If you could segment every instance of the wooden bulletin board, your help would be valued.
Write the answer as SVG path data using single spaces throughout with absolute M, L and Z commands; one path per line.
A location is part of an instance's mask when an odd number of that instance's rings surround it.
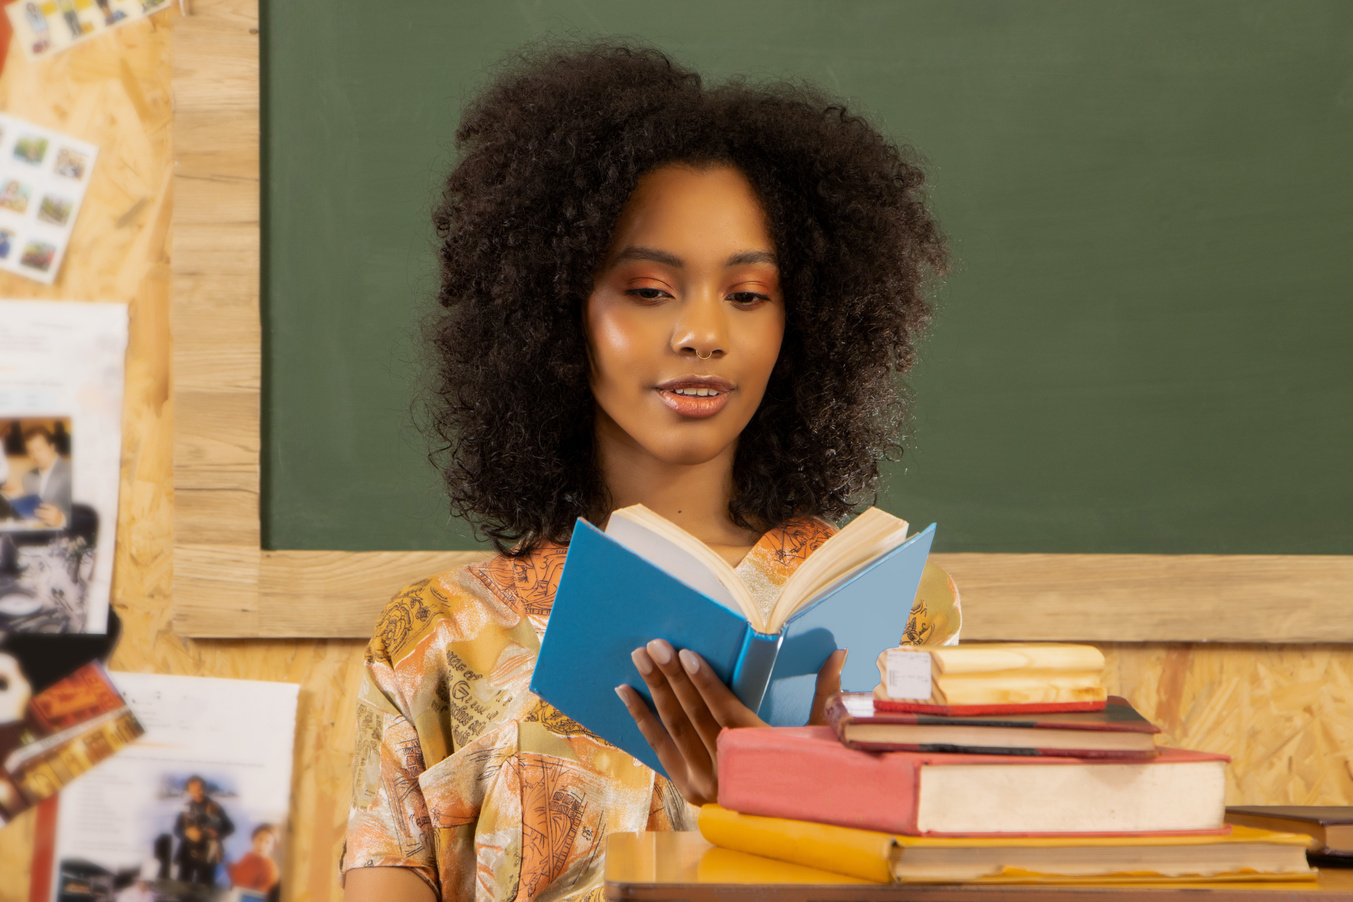
M 207 5 L 175 39 L 177 152 L 175 224 L 174 371 L 177 420 L 175 454 L 175 519 L 176 629 L 189 636 L 366 636 L 382 601 L 403 583 L 478 556 L 481 552 L 295 549 L 267 549 L 261 544 L 260 509 L 269 506 L 269 492 L 260 490 L 260 458 L 275 450 L 281 426 L 274 424 L 269 446 L 260 441 L 261 396 L 279 404 L 286 386 L 263 390 L 259 298 L 260 270 L 259 93 L 257 47 L 239 36 L 238 17 L 255 15 L 250 6 L 229 3 L 230 14 L 212 12 Z M 1338 554 L 1007 553 L 997 544 L 993 550 L 939 554 L 935 558 L 952 571 L 962 589 L 968 617 L 964 636 L 974 638 L 1078 639 L 1113 641 L 1353 641 L 1353 556 Z M 835 30 L 822 31 L 820 3 L 789 3 L 771 31 L 777 47 L 791 51 L 786 58 L 813 60 L 836 52 L 843 66 L 849 59 L 864 58 L 871 71 L 886 72 L 889 35 L 899 33 L 896 18 L 902 8 L 913 22 L 938 28 L 950 18 L 955 29 L 967 29 L 968 46 L 958 39 L 952 50 L 976 78 L 978 68 L 1001 60 L 993 35 L 1034 44 L 1048 39 L 1038 36 L 1049 29 L 1058 37 L 1046 46 L 1087 54 L 1076 42 L 1094 41 L 1115 28 L 1127 34 L 1151 32 L 1141 17 L 1165 17 L 1185 31 L 1194 30 L 1197 47 L 1167 44 L 1157 65 L 1186 59 L 1189 71 L 1179 77 L 1180 105 L 1197 99 L 1184 88 L 1198 79 L 1239 77 L 1222 50 L 1228 41 L 1246 41 L 1262 23 L 1250 23 L 1237 5 L 1205 4 L 1181 13 L 1172 5 L 1148 5 L 1144 14 L 1137 5 L 1108 4 L 1057 13 L 1058 4 L 1031 2 L 997 5 L 912 3 L 883 6 L 855 2 L 838 8 L 843 18 Z M 300 61 L 294 73 L 278 63 L 275 77 L 295 84 L 307 70 L 324 74 L 309 81 L 324 85 L 348 117 L 363 109 L 362 98 L 373 98 L 409 117 L 447 118 L 459 97 L 430 71 L 427 86 L 414 84 L 409 72 L 379 63 L 389 57 L 391 41 L 413 44 L 407 33 L 396 28 L 372 37 L 365 28 L 358 5 L 340 3 L 337 10 L 294 4 L 273 8 L 268 17 L 272 28 L 305 26 L 284 41 Z M 379 212 L 349 206 L 344 186 L 332 179 L 317 186 L 299 185 L 293 202 L 275 202 L 271 222 L 288 223 L 293 235 L 311 223 L 316 234 L 275 241 L 269 283 L 288 287 L 271 298 L 273 308 L 290 310 L 293 305 L 319 304 L 306 312 L 310 324 L 322 319 L 331 294 L 325 282 L 309 286 L 291 271 L 301 266 L 299 250 L 309 241 L 318 256 L 362 257 L 343 244 L 320 239 L 340 234 L 326 224 L 302 200 L 318 196 L 328 205 L 342 201 L 331 217 L 372 223 Z M 438 14 L 456 19 L 443 42 L 452 48 L 482 44 L 492 56 L 535 31 L 576 25 L 577 15 L 531 19 L 502 9 L 471 15 L 468 7 L 437 5 Z M 1312 530 L 1336 543 L 1346 541 L 1347 519 L 1336 502 L 1344 493 L 1343 483 L 1329 487 L 1329 498 L 1320 498 L 1318 487 L 1305 485 L 1281 462 L 1251 484 L 1257 497 L 1293 483 L 1293 495 L 1330 510 L 1334 526 L 1316 524 Z M 273 167 L 273 179 L 292 185 L 299 177 L 295 170 L 322 170 L 335 136 L 323 127 L 323 116 L 296 130 L 316 134 L 316 146 L 292 148 L 299 135 L 287 132 L 287 142 Z M 981 508 L 995 490 L 990 462 L 975 451 L 980 444 L 1001 442 L 1001 435 L 984 435 L 971 431 L 950 457 L 962 458 L 972 484 L 968 503 L 975 521 L 992 513 Z M 947 315 L 951 330 L 972 332 L 979 327 L 992 334 L 1028 326 L 1031 317 L 998 319 L 987 325 L 975 324 L 954 295 L 965 276 L 961 268 L 942 304 L 937 343 L 943 339 Z M 1123 212 L 1128 226 L 1113 222 L 1113 209 L 1099 210 L 1088 226 L 1071 223 L 1060 241 L 1075 243 L 1078 231 L 1103 230 L 1106 243 L 1087 245 L 1081 256 L 1091 257 L 1115 246 L 1114 232 L 1141 228 L 1152 219 L 1150 211 Z M 1056 391 L 1074 391 L 1085 376 L 1075 369 L 1099 354 L 1093 334 L 1067 361 L 1058 361 L 1031 377 L 1009 376 L 1013 382 L 1025 377 L 1024 396 L 1038 393 L 1038 379 L 1051 380 L 1065 364 Z M 1225 372 L 1218 363 L 1196 372 L 1186 364 L 1161 394 L 1159 406 L 1174 425 L 1197 418 L 1187 405 L 1170 407 L 1172 391 L 1187 392 L 1190 379 L 1211 379 L 1220 384 L 1245 374 Z M 1168 248 L 1157 248 L 1158 258 L 1174 277 L 1200 280 L 1199 291 L 1207 280 L 1234 281 L 1233 276 L 1207 268 L 1217 261 L 1198 248 L 1198 260 Z M 620 31 L 635 30 L 659 40 L 674 33 L 676 13 L 626 17 L 607 4 L 591 9 Z M 1218 149 L 1207 145 L 1177 148 L 1163 155 L 1156 178 L 1165 178 L 1173 169 L 1204 172 Z M 1128 143 L 1117 162 L 1137 181 L 1113 187 L 1113 197 L 1124 203 L 1134 192 L 1152 192 L 1150 170 L 1130 169 L 1131 158 L 1151 151 Z M 1259 248 L 1273 245 L 1266 231 L 1257 237 L 1249 226 L 1232 223 L 1209 239 Z M 1008 189 L 1015 199 L 1002 215 L 1011 220 L 1025 207 L 1046 218 L 1058 209 L 1056 197 L 1050 205 L 1017 196 L 1029 187 L 1016 185 Z M 1316 221 L 1288 225 L 1292 229 L 1344 228 L 1337 202 L 1322 214 L 1317 204 L 1305 209 Z M 1336 32 L 1343 21 L 1337 4 L 1314 4 L 1307 8 L 1306 32 L 1323 21 Z M 1227 160 L 1219 157 L 1219 185 L 1198 185 L 1196 191 L 1230 211 Z M 1028 304 L 1030 297 L 1060 289 L 1046 281 L 1011 288 L 1013 307 Z M 1321 282 L 1319 322 L 1341 315 L 1342 302 Z M 867 48 L 832 46 L 834 34 L 874 34 L 876 43 Z M 1036 65 L 1012 61 L 1010 78 L 1023 85 L 1046 73 Z M 1052 321 L 1078 309 L 1074 298 L 1044 310 L 1042 331 L 1055 330 Z M 1081 274 L 1083 281 L 1112 296 L 1113 287 L 1103 284 L 1116 269 L 1111 265 Z M 1137 235 L 1123 253 L 1148 263 L 1152 256 L 1151 238 Z M 1226 525 L 1242 536 L 1264 532 L 1268 522 L 1258 510 L 1252 524 L 1245 520 Z M 955 234 L 960 257 L 981 242 L 984 233 L 971 223 L 968 233 Z M 329 123 L 359 150 L 337 155 L 345 160 L 362 151 L 356 124 Z M 1045 461 L 1034 460 L 1002 477 L 1008 488 L 1036 469 L 1049 469 Z M 1107 312 L 1097 324 L 1092 313 L 1081 326 L 1086 331 L 1127 328 Z M 962 197 L 942 194 L 946 172 L 943 158 L 939 159 L 940 205 L 961 208 Z M 1050 266 L 1055 257 L 1029 253 L 1023 276 L 1033 280 L 1040 260 Z M 1035 492 L 1020 502 L 1030 521 L 1037 520 L 1041 509 Z M 1343 382 L 1325 382 L 1335 400 L 1353 392 L 1346 374 Z M 1094 99 L 1072 94 L 1078 115 L 1093 116 Z M 1086 533 L 1115 518 L 1099 511 L 1078 529 Z M 1114 427 L 1113 422 L 1091 419 L 1082 431 L 1097 434 Z M 316 369 L 323 353 L 299 357 L 300 369 Z M 1203 26 L 1224 22 L 1237 32 L 1215 36 Z M 1331 134 L 1341 141 L 1353 131 L 1337 119 Z M 1057 122 L 1031 122 L 1029 128 L 1049 129 L 1065 139 Z M 909 490 L 924 512 L 928 498 L 924 486 Z M 1297 361 L 1310 350 L 1272 346 Z M 1082 179 L 1085 189 L 1104 181 L 1103 173 L 1094 172 Z M 1311 415 L 1303 417 L 1327 430 L 1345 428 Z M 1105 65 L 1118 64 L 1140 81 L 1143 71 L 1110 59 Z M 1166 494 L 1193 491 L 1206 480 L 1201 478 Z M 1224 321 L 1226 296 L 1215 302 L 1222 311 L 1205 314 Z M 1162 509 L 1161 532 L 1174 524 L 1165 521 L 1179 513 Z M 1028 548 L 1013 528 L 1009 548 Z M 1037 160 L 1026 160 L 1006 176 L 1034 168 Z M 1279 110 L 1284 101 L 1280 98 L 1253 98 Z M 372 508 L 368 500 L 350 515 L 355 521 Z M 1260 552 L 1267 546 L 1261 539 L 1239 545 Z M 1262 317 L 1266 299 L 1259 298 L 1260 310 L 1243 313 L 1244 318 Z M 1236 135 L 1236 155 L 1242 155 L 1247 134 Z M 713 61 L 735 72 L 740 59 Z M 306 383 L 306 396 L 313 398 L 324 386 Z M 964 351 L 939 345 L 935 357 Z M 1063 181 L 1074 187 L 1080 174 L 1068 171 Z M 979 124 L 967 145 L 983 143 Z M 989 392 L 980 400 L 989 406 L 1001 400 Z M 1150 117 L 1150 112 L 1124 110 L 1123 116 Z M 469 65 L 454 54 L 447 68 Z M 1321 461 L 1336 453 L 1332 447 L 1320 449 Z M 292 213 L 292 207 L 310 211 L 308 220 Z M 882 17 L 870 33 L 865 18 Z M 986 413 L 990 420 L 1009 415 L 992 409 Z M 1319 398 L 1302 396 L 1301 404 L 1319 404 Z M 288 477 L 273 474 L 273 490 Z M 1287 58 L 1278 53 L 1270 62 L 1277 67 Z M 398 275 L 387 278 L 398 294 Z M 411 90 L 425 93 L 412 101 L 407 95 Z M 946 384 L 936 384 L 933 392 L 943 395 Z M 1099 488 L 1087 481 L 1091 499 Z M 1114 95 L 1113 102 L 1127 104 L 1128 98 Z M 1310 542 L 1293 547 L 1327 548 Z M 751 6 L 739 15 L 757 17 Z M 280 374 L 283 364 L 273 361 L 272 370 Z M 1326 277 L 1338 283 L 1342 270 Z M 378 171 L 371 182 L 389 179 Z M 1320 357 L 1322 366 L 1334 366 L 1327 357 Z M 977 548 L 991 548 L 991 543 L 974 542 Z M 988 253 L 1011 253 L 996 246 Z M 1045 447 L 1042 452 L 1055 456 L 1055 448 Z M 1170 286 L 1151 282 L 1161 292 Z M 376 166 L 364 158 L 365 171 Z M 924 122 L 924 106 L 915 118 Z M 1320 153 L 1338 153 L 1337 145 Z M 1279 407 L 1293 401 L 1276 398 Z M 315 40 L 299 41 L 302 32 Z M 377 62 L 364 59 L 359 47 Z M 944 409 L 947 395 L 935 404 Z M 1063 482 L 1076 482 L 1075 472 Z M 323 339 L 308 343 L 324 347 Z
M 6 112 L 98 144 L 101 155 L 59 281 L 50 287 L 0 273 L 4 296 L 130 302 L 131 314 L 113 603 L 125 626 L 112 669 L 242 679 L 276 680 L 301 684 L 290 821 L 284 841 L 284 899 L 295 902 L 340 902 L 337 863 L 347 817 L 356 696 L 362 679 L 362 652 L 377 605 L 403 580 L 423 576 L 456 559 L 452 556 L 265 553 L 258 544 L 258 323 L 257 8 L 248 0 L 192 0 L 186 18 L 175 8 L 34 65 L 15 49 L 0 80 L 0 105 Z M 1052 590 L 1124 628 L 1099 643 L 1107 656 L 1106 684 L 1162 729 L 1161 743 L 1229 753 L 1228 804 L 1353 804 L 1353 645 L 1346 644 L 1347 571 L 1303 575 L 1282 558 L 1255 561 L 1269 567 L 1260 601 L 1247 598 L 1243 569 L 1221 585 L 1183 559 L 1177 588 L 1153 570 L 1138 572 L 1098 602 L 1095 571 L 1070 572 L 1074 559 L 1021 559 L 1021 567 L 1053 570 Z M 28 902 L 35 820 L 25 814 L 0 833 L 0 902 Z M 1022 597 L 1032 605 L 1024 624 L 1039 623 L 1041 599 L 977 581 L 981 570 L 950 559 L 964 586 L 973 635 L 981 631 L 986 608 L 1014 620 Z M 1165 638 L 1222 633 L 1229 599 L 1265 618 L 1264 644 L 1183 643 Z M 184 638 L 184 613 L 206 617 L 216 631 L 272 635 L 247 641 Z M 1159 604 L 1136 612 L 1131 582 L 1200 609 L 1174 617 Z M 1307 635 L 1314 617 L 1328 616 L 1330 630 L 1314 644 L 1276 644 L 1269 639 Z M 321 628 L 362 638 L 274 638 Z M 1312 611 L 1304 621 L 1289 614 L 1304 605 Z M 529 3 L 515 7 L 523 17 L 540 7 Z M 1244 5 L 1252 13 L 1284 6 Z

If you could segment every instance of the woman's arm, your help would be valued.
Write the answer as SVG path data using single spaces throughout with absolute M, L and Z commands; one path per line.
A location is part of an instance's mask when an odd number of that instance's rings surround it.
M 345 876 L 344 902 L 437 902 L 437 897 L 426 882 L 409 869 L 397 867 L 365 867 L 350 869 Z
M 717 737 L 722 728 L 767 726 L 757 715 L 745 706 L 694 651 L 684 650 L 677 654 L 666 640 L 654 640 L 631 655 L 652 696 L 657 715 L 650 711 L 639 692 L 626 685 L 616 690 L 677 789 L 692 804 L 701 805 L 718 800 Z M 828 658 L 818 675 L 809 723 L 822 723 L 827 699 L 840 688 L 840 675 L 847 653 L 839 649 Z

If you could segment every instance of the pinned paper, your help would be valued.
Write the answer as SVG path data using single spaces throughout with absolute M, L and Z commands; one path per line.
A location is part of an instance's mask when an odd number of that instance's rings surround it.
M 0 112 L 0 268 L 46 284 L 55 282 L 98 154 L 98 147 Z
M 170 8 L 169 0 L 55 0 L 16 0 L 5 8 L 14 31 L 15 39 L 30 58 L 42 58 L 64 50 L 86 39 L 97 36 L 110 29 Z

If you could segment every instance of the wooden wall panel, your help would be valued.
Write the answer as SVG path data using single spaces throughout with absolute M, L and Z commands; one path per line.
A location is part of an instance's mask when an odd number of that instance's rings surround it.
M 257 552 L 241 555 L 258 522 L 243 515 L 257 500 L 246 479 L 248 439 L 184 448 L 184 454 L 219 455 L 221 475 L 246 485 L 227 497 L 239 526 L 211 526 L 210 486 L 174 488 L 175 417 L 171 373 L 200 386 L 214 378 L 225 400 L 258 388 L 256 357 L 246 351 L 204 348 L 212 336 L 251 335 L 238 309 L 257 310 L 256 223 L 243 213 L 210 229 L 210 216 L 181 209 L 192 178 L 174 174 L 172 143 L 213 124 L 173 113 L 171 89 L 182 107 L 186 92 L 203 91 L 223 116 L 256 114 L 257 94 L 244 83 L 257 72 L 256 13 L 248 2 L 195 0 L 187 20 L 174 11 L 115 31 L 35 66 L 14 48 L 0 82 L 0 108 L 99 144 L 103 149 L 60 281 L 50 289 L 0 272 L 0 296 L 130 301 L 132 308 L 113 603 L 126 625 L 113 665 L 125 670 L 295 682 L 301 685 L 290 829 L 285 844 L 288 901 L 319 902 L 341 899 L 335 868 L 346 815 L 355 695 L 361 673 L 361 639 L 200 640 L 175 634 L 176 608 L 205 602 L 190 589 L 195 584 L 257 583 L 254 601 L 210 616 L 257 616 L 291 630 L 306 627 L 297 620 L 339 610 L 349 633 L 366 633 L 381 602 L 401 583 L 464 559 L 453 555 Z M 1230 645 L 1145 643 L 1104 645 L 1109 661 L 1107 681 L 1165 728 L 1164 740 L 1232 754 L 1227 798 L 1233 802 L 1353 804 L 1353 645 Z M 1093 576 L 1042 572 L 1040 589 L 989 603 L 998 589 L 962 560 L 947 560 L 965 589 L 971 636 L 999 634 L 1019 614 L 1020 631 L 1059 615 L 1080 623 L 1119 623 L 1132 603 L 1162 606 L 1134 576 L 1126 579 L 1111 616 L 1080 598 L 1093 590 Z M 1324 610 L 1300 610 L 1303 589 L 1281 589 L 1276 603 L 1249 597 L 1245 615 L 1266 638 L 1305 634 L 1324 617 L 1332 628 L 1347 628 L 1331 615 L 1353 598 L 1347 591 L 1322 599 Z M 30 814 L 0 831 L 0 902 L 27 901 L 33 822 Z M 214 166 L 232 180 L 257 179 L 256 140 L 215 130 Z M 225 71 L 215 95 L 190 77 L 203 64 Z M 1216 600 L 1193 618 L 1226 625 L 1232 612 Z M 193 546 L 175 583 L 174 528 Z M 175 316 L 171 338 L 171 264 L 174 299 L 193 298 L 192 317 Z M 174 337 L 198 346 L 199 357 L 174 353 Z M 1038 562 L 994 562 L 995 566 L 1038 567 Z

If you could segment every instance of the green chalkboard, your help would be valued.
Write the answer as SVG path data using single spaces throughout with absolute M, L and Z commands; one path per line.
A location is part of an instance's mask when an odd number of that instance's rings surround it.
M 497 59 L 522 42 L 544 35 L 633 35 L 657 44 L 716 79 L 731 73 L 811 79 L 844 96 L 929 161 L 934 199 L 958 259 L 912 380 L 918 404 L 909 453 L 890 470 L 882 505 L 919 524 L 938 520 L 940 551 L 1353 554 L 1353 4 L 1338 0 L 1247 2 L 972 0 L 688 0 L 682 3 L 406 0 L 392 5 L 353 0 L 263 0 L 265 263 L 265 543 L 272 548 L 369 550 L 471 548 L 466 525 L 452 521 L 408 411 L 418 370 L 414 339 L 435 287 L 429 210 L 448 163 L 458 111 Z

